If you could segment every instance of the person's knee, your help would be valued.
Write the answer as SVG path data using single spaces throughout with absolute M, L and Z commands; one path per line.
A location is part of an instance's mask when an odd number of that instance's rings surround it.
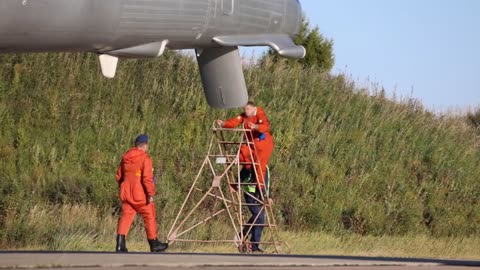
M 155 216 L 153 213 L 148 212 L 144 212 L 143 214 L 142 212 L 142 217 L 146 225 L 147 224 L 156 223 Z
M 253 211 L 253 214 L 255 218 L 258 221 L 255 223 L 259 224 L 262 223 L 263 225 L 265 218 L 265 216 L 263 210 L 259 209 L 255 209 L 255 211 Z
M 264 215 L 260 215 L 257 220 L 257 224 L 264 224 L 265 223 L 265 219 Z

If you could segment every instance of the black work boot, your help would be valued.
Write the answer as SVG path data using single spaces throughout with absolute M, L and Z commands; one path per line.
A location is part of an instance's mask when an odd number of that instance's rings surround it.
M 252 250 L 252 253 L 255 254 L 264 254 L 265 252 L 265 251 L 257 247 L 256 249 Z
M 157 240 L 159 239 L 154 239 L 152 240 L 148 240 L 148 244 L 149 242 L 151 252 L 152 252 L 156 253 L 165 251 L 168 247 L 168 245 L 167 243 L 163 243 L 159 241 Z
M 119 253 L 124 253 L 128 252 L 128 250 L 126 246 L 126 236 L 124 235 L 117 235 L 116 242 L 116 252 Z

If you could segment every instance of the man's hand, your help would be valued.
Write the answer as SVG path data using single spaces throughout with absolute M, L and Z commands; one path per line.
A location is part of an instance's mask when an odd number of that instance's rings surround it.
M 233 185 L 229 185 L 231 193 L 232 192 L 233 193 L 237 192 L 237 190 L 236 186 L 232 184 Z
M 152 196 L 148 196 L 147 200 L 147 204 L 155 203 L 154 202 L 154 197 Z
M 272 198 L 268 198 L 268 201 L 269 205 L 273 205 L 274 203 L 273 199 Z
M 258 129 L 258 125 L 257 125 L 253 123 L 249 122 L 248 125 L 249 128 L 253 130 L 257 130 Z
M 216 122 L 219 126 L 223 127 L 225 123 L 223 120 L 217 120 Z

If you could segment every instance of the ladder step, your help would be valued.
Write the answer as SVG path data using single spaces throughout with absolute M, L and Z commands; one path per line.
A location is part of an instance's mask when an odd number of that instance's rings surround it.
M 252 145 L 255 143 L 251 142 L 240 142 L 224 141 L 220 141 L 217 143 L 225 145 L 233 145 L 244 144 L 248 144 Z
M 236 155 L 218 155 L 212 154 L 214 155 L 207 155 L 210 157 L 232 157 L 236 158 L 238 156 Z
M 240 165 L 247 165 L 258 166 L 261 164 L 254 162 L 230 162 L 226 161 L 228 162 L 222 162 L 222 164 L 231 164 L 233 163 L 237 164 L 238 163 Z M 222 157 L 224 157 L 223 155 Z
M 253 162 L 239 162 L 240 165 L 261 165 L 259 163 Z
M 252 165 L 257 166 L 261 164 L 254 162 L 253 162 L 238 162 L 239 165 Z
M 250 204 L 246 203 L 242 203 L 242 206 L 248 206 L 246 207 L 251 206 L 264 206 L 264 204 L 256 203 L 252 203 Z M 271 205 L 269 204 L 265 204 L 266 207 L 271 207 Z
M 256 183 L 240 183 L 241 186 L 248 186 L 252 185 L 253 186 L 258 184 Z M 232 186 L 237 186 L 239 185 L 238 181 L 237 183 L 231 183 Z
M 242 226 L 246 226 L 250 227 L 250 226 L 265 227 L 277 227 L 276 225 L 262 224 L 242 224 Z

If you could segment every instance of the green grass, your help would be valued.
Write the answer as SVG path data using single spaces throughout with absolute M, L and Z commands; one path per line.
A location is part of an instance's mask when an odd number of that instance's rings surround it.
M 345 76 L 334 76 L 316 71 L 266 63 L 265 66 L 252 66 L 245 70 L 247 84 L 253 100 L 265 108 L 271 119 L 276 140 L 276 150 L 271 162 L 278 219 L 292 239 L 309 239 L 309 234 L 318 236 L 318 242 L 303 250 L 295 243 L 296 251 L 307 251 L 357 254 L 370 245 L 372 253 L 383 252 L 382 246 L 406 255 L 416 253 L 405 248 L 409 242 L 418 240 L 419 249 L 432 246 L 431 256 L 443 255 L 437 247 L 445 247 L 445 256 L 479 257 L 477 253 L 462 248 L 463 243 L 474 243 L 480 234 L 480 152 L 478 146 L 479 133 L 459 118 L 434 115 L 414 100 L 388 100 L 382 93 L 359 88 Z M 117 189 L 113 176 L 121 154 L 128 149 L 137 133 L 146 132 L 152 136 L 151 152 L 159 181 L 157 188 L 158 219 L 163 232 L 168 228 L 205 154 L 211 123 L 216 119 L 234 115 L 237 111 L 213 110 L 206 105 L 196 65 L 192 59 L 171 54 L 156 60 L 122 60 L 116 80 L 108 80 L 101 77 L 97 61 L 93 55 L 79 54 L 0 55 L 0 58 L 0 198 L 0 248 L 42 247 L 49 249 L 110 249 L 118 206 Z M 70 205 L 86 208 L 85 212 L 68 211 L 90 223 L 75 224 L 77 219 L 57 221 L 58 211 Z M 390 246 L 383 239 L 400 239 L 397 246 Z M 41 219 L 52 220 L 41 228 L 37 224 Z M 56 226 L 68 222 L 74 222 L 63 229 Z M 215 232 L 206 231 L 202 236 L 208 238 Z
M 407 257 L 447 258 L 480 259 L 480 251 L 477 247 L 480 239 L 473 237 L 434 237 L 423 235 L 384 236 L 363 236 L 349 233 L 337 234 L 329 234 L 321 232 L 291 231 L 282 231 L 281 236 L 282 240 L 287 241 L 288 245 L 283 246 L 282 251 L 286 253 L 304 254 L 372 256 Z M 8 247 L 8 249 L 36 250 L 111 251 L 115 245 L 116 216 L 112 216 L 108 209 L 99 210 L 89 205 L 66 205 L 58 206 L 38 205 L 19 218 L 10 218 L 6 225 L 5 230 L 14 231 L 20 227 L 24 230 L 26 237 L 31 237 L 28 242 L 22 245 Z M 215 245 L 204 245 L 196 244 L 188 245 L 174 244 L 168 252 L 196 252 L 237 253 L 236 248 L 232 245 L 221 244 Z M 141 218 L 137 216 L 128 240 L 128 248 L 132 251 L 141 252 L 148 252 L 148 245 L 145 239 Z M 160 223 L 160 233 L 164 239 L 170 224 Z M 221 227 L 217 234 L 227 235 L 232 233 L 227 227 Z M 268 252 L 273 252 L 272 247 L 266 247 Z
M 286 231 L 281 234 L 282 238 L 287 241 L 290 247 L 284 246 L 282 252 L 297 254 L 318 255 L 365 256 L 425 258 L 480 259 L 480 253 L 477 248 L 480 239 L 476 238 L 434 238 L 422 235 L 402 236 L 362 236 L 351 234 L 339 235 L 335 235 L 318 232 L 294 232 Z M 200 246 L 194 248 L 195 252 L 211 252 L 220 253 L 225 252 L 232 253 L 236 252 L 235 248 L 228 246 Z M 184 251 L 173 246 L 172 251 Z M 273 250 L 267 248 L 270 253 Z M 137 246 L 141 249 L 141 244 Z

